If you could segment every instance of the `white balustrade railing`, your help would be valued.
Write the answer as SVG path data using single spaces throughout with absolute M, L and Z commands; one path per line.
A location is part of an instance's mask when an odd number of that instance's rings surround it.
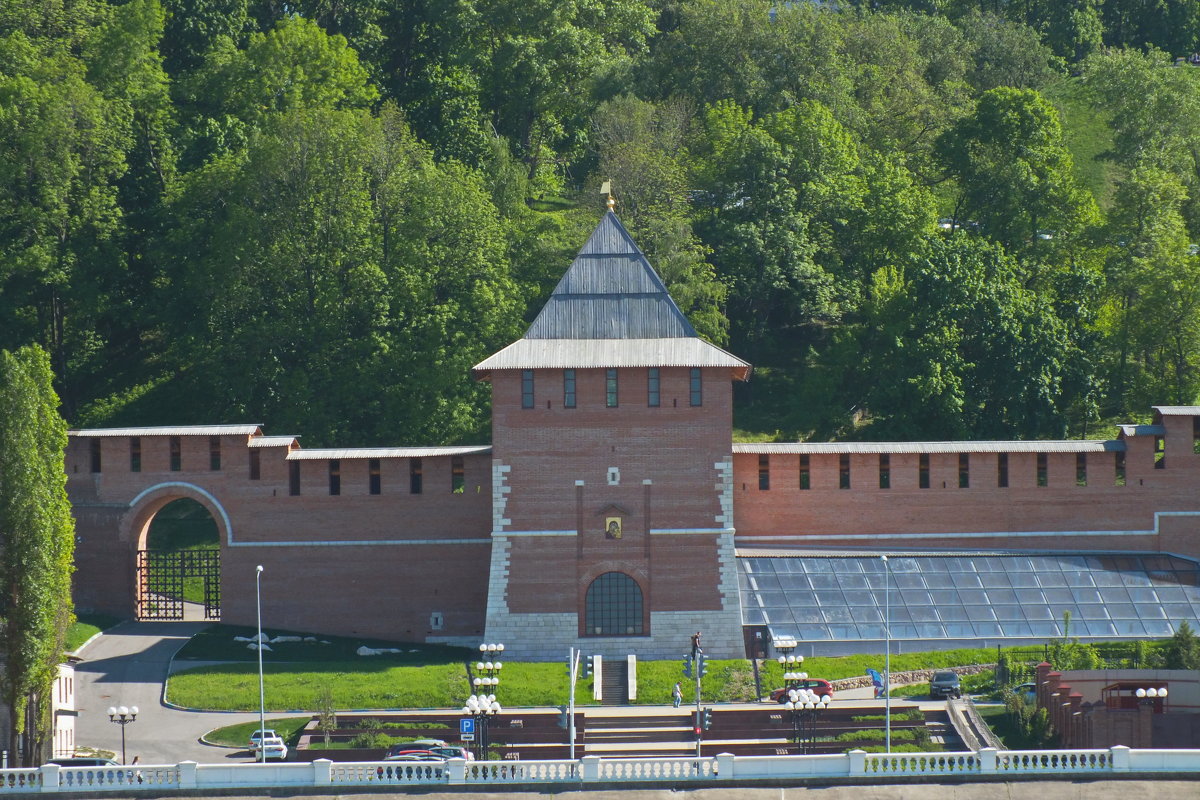
M 495 785 L 558 785 L 566 788 L 583 784 L 669 784 L 797 779 L 840 779 L 930 776 L 963 778 L 1012 775 L 1098 775 L 1113 773 L 1200 774 L 1200 750 L 1135 750 L 1119 746 L 1108 749 L 1028 751 L 1002 751 L 991 748 L 968 752 L 869 754 L 857 749 L 844 754 L 796 756 L 735 756 L 660 758 L 604 758 L 589 755 L 577 760 L 521 761 L 374 762 L 336 763 L 324 759 L 313 762 L 258 764 L 197 764 L 78 767 L 48 765 L 34 769 L 0 769 L 0 794 L 58 793 L 84 795 L 152 788 L 159 794 L 211 789 L 259 789 L 275 787 L 327 787 Z

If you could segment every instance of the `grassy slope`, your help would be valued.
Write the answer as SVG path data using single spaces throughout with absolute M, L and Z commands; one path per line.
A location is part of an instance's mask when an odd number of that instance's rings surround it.
M 1103 211 L 1111 205 L 1116 182 L 1119 177 L 1119 168 L 1102 157 L 1111 149 L 1113 142 L 1107 113 L 1094 107 L 1088 99 L 1081 81 L 1077 78 L 1062 78 L 1047 86 L 1042 93 L 1059 109 L 1065 142 L 1072 155 L 1075 178 L 1093 194 Z

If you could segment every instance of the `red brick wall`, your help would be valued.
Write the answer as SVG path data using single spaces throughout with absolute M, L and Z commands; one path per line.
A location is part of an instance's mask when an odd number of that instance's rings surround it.
M 182 470 L 169 471 L 167 436 L 142 436 L 142 472 L 130 472 L 128 437 L 98 437 L 102 448 L 102 472 L 90 473 L 89 437 L 72 437 L 67 454 L 68 489 L 78 527 L 76 594 L 78 606 L 128 615 L 134 611 L 135 552 L 154 513 L 171 500 L 189 496 L 207 506 L 217 521 L 222 543 L 222 621 L 237 624 L 254 623 L 254 567 L 264 564 L 264 620 L 275 627 L 400 639 L 482 634 L 490 553 L 491 459 L 488 454 L 464 456 L 464 493 L 452 494 L 450 457 L 423 458 L 423 493 L 411 495 L 408 458 L 381 458 L 381 495 L 369 496 L 367 459 L 340 459 L 341 495 L 329 495 L 328 460 L 301 460 L 301 496 L 289 496 L 286 448 L 260 448 L 261 480 L 249 480 L 247 437 L 223 437 L 221 471 L 209 470 L 208 436 L 182 436 Z M 235 546 L 230 548 L 218 508 L 206 493 L 224 509 L 232 524 Z M 351 545 L 351 542 L 432 540 L 438 544 Z M 128 506 L 146 488 L 165 483 L 183 483 L 193 487 L 164 487 Z M 441 631 L 429 630 L 431 613 L 440 612 L 446 621 Z M 453 544 L 469 538 L 483 543 Z
M 590 581 L 607 571 L 624 571 L 640 583 L 648 612 L 720 608 L 716 552 L 711 535 L 647 535 L 650 529 L 721 528 L 715 463 L 729 458 L 731 429 L 731 382 L 728 370 L 704 370 L 702 407 L 690 407 L 688 368 L 660 369 L 661 407 L 647 406 L 647 369 L 620 369 L 618 407 L 606 408 L 605 369 L 576 370 L 576 408 L 564 408 L 562 370 L 535 370 L 534 408 L 521 409 L 521 371 L 493 373 L 493 458 L 511 467 L 506 483 L 513 488 L 506 505 L 507 531 L 583 531 L 581 536 L 514 537 L 508 587 L 508 606 L 513 613 L 574 612 L 582 608 Z M 622 539 L 605 538 L 605 520 L 615 515 L 623 519 Z M 619 485 L 608 484 L 608 468 L 619 469 Z
M 1200 482 L 1200 456 L 1169 458 L 1165 469 L 1153 468 L 1153 437 L 1132 438 L 1126 460 L 1127 484 L 1114 486 L 1114 456 L 1108 453 L 1088 454 L 1087 486 L 1076 485 L 1075 454 L 1048 454 L 1048 486 L 1038 487 L 1035 453 L 1013 453 L 1008 456 L 1008 488 L 997 487 L 997 454 L 971 453 L 968 488 L 958 488 L 958 454 L 930 454 L 930 489 L 918 489 L 918 455 L 897 453 L 890 456 L 890 489 L 879 489 L 878 454 L 851 455 L 851 490 L 838 489 L 838 455 L 810 454 L 811 490 L 799 489 L 799 455 L 770 455 L 770 490 L 758 489 L 759 454 L 735 454 L 735 522 L 740 542 L 747 537 L 801 536 L 806 543 L 833 542 L 843 535 L 908 534 L 917 545 L 919 533 L 951 533 L 1085 531 L 1142 531 L 1154 529 L 1156 511 L 1195 511 L 1200 509 L 1196 490 Z M 1164 550 L 1200 556 L 1200 517 L 1163 517 Z M 964 540 L 926 538 L 919 546 L 1042 547 L 1062 546 L 1054 537 L 1001 537 Z M 1158 536 L 1096 536 L 1071 539 L 1072 546 L 1105 549 L 1160 550 Z

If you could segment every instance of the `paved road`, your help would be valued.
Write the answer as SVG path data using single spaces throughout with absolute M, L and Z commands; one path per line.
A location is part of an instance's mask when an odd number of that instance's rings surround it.
M 102 634 L 78 653 L 84 660 L 76 666 L 77 746 L 93 746 L 121 754 L 121 729 L 106 716 L 109 706 L 138 706 L 138 719 L 126 726 L 126 751 L 130 761 L 136 754 L 143 763 L 174 763 L 188 759 L 203 762 L 252 761 L 247 752 L 214 747 L 200 743 L 199 736 L 213 728 L 257 719 L 257 714 L 182 711 L 162 705 L 162 691 L 172 655 L 194 634 L 206 627 L 205 623 L 177 622 L 126 622 Z

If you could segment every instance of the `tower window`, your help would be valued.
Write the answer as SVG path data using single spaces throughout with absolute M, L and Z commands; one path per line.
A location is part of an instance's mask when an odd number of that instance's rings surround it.
M 1009 484 L 1008 479 L 1008 453 L 999 453 L 997 461 L 997 486 L 1000 488 L 1007 488 Z
M 770 490 L 770 456 L 766 454 L 760 454 L 758 462 L 758 485 L 760 490 Z
M 289 495 L 294 496 L 300 495 L 301 491 L 301 477 L 300 462 L 291 460 L 288 464 L 289 468 Z
M 369 483 L 369 494 L 373 495 L 377 495 L 381 494 L 381 466 L 380 459 L 368 459 Z
M 929 454 L 923 453 L 919 455 L 918 463 L 919 475 L 919 488 L 924 489 L 930 488 L 930 463 Z
M 136 473 L 141 471 L 141 442 L 140 437 L 130 437 L 130 467 L 131 471 Z
M 628 575 L 618 572 L 610 572 L 601 575 L 592 582 L 586 593 L 585 606 L 584 634 L 590 636 L 607 636 L 640 635 L 644 633 L 643 612 L 643 595 L 640 587 L 635 580 Z
M 567 369 L 563 371 L 563 402 L 564 408 L 576 408 L 576 375 L 574 369 Z
M 1087 453 L 1077 453 L 1076 458 L 1076 480 L 1077 486 L 1085 487 L 1088 483 L 1087 472 Z
M 261 463 L 260 452 L 256 449 L 249 450 L 249 480 L 259 480 L 261 475 Z
M 101 450 L 101 441 L 97 438 L 93 438 L 89 440 L 90 462 L 90 471 L 93 473 L 99 473 L 102 471 Z
M 958 482 L 959 488 L 969 488 L 970 484 L 970 456 L 966 453 L 960 453 L 958 459 Z
M 801 454 L 799 457 L 799 488 L 802 490 L 807 490 L 811 488 L 810 473 L 810 456 L 807 454 Z
M 689 403 L 693 407 L 698 407 L 702 405 L 702 373 L 701 368 L 694 367 L 690 369 Z
M 647 375 L 647 402 L 649 407 L 659 407 L 661 404 L 660 379 L 660 372 L 659 368 L 648 368 Z
M 1038 453 L 1036 457 L 1036 465 L 1037 487 L 1048 487 L 1048 455 L 1045 453 Z
M 1121 451 L 1114 452 L 1115 460 L 1115 468 L 1114 485 L 1119 486 L 1126 486 L 1126 464 L 1125 453 Z
M 1155 438 L 1155 458 L 1154 469 L 1161 469 L 1165 468 L 1165 457 L 1164 438 L 1160 436 Z
M 618 370 L 614 368 L 610 368 L 606 370 L 606 407 L 611 408 L 618 407 Z
M 850 458 L 849 454 L 841 454 L 839 457 L 839 489 L 851 489 Z
M 328 463 L 329 494 L 332 496 L 340 495 L 340 460 L 336 459 L 330 459 Z
M 209 443 L 210 465 L 210 471 L 221 471 L 221 440 L 219 436 L 209 436 Z
M 879 489 L 890 489 L 890 454 L 879 454 Z
M 181 471 L 181 439 L 177 436 L 171 436 L 169 439 L 169 467 L 171 471 Z
M 451 456 L 451 487 L 452 493 L 461 494 L 465 492 L 465 478 L 464 461 L 462 456 Z
M 417 458 L 410 459 L 410 494 L 421 494 L 422 490 L 423 476 L 421 459 Z
M 534 374 L 533 370 L 522 370 L 521 377 L 521 383 L 522 393 L 521 400 L 523 409 L 532 409 L 534 406 Z

